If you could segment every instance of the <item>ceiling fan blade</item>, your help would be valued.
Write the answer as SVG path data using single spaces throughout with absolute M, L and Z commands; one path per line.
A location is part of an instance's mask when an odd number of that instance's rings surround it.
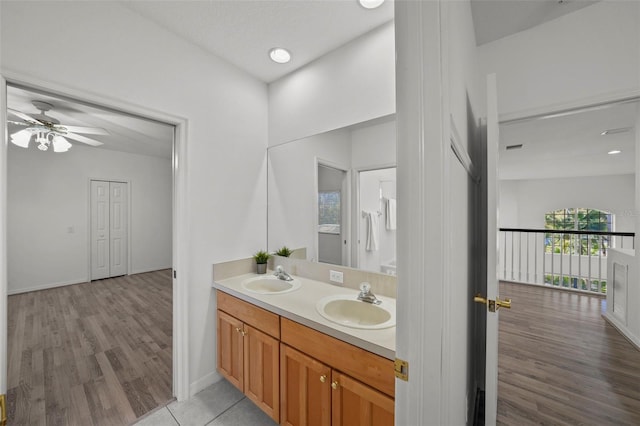
M 24 120 L 29 123 L 36 125 L 43 125 L 45 124 L 33 118 L 28 115 L 16 110 L 7 107 L 7 111 L 12 114 Z
M 20 122 L 9 120 L 8 119 L 7 123 L 15 125 L 24 126 L 30 126 L 33 124 L 22 122 Z
M 103 143 L 99 141 L 80 135 L 72 133 L 65 133 L 64 137 L 93 146 L 98 146 L 103 145 Z
M 71 126 L 63 125 L 55 125 L 54 128 L 62 132 L 82 133 L 86 134 L 105 135 L 109 135 L 108 131 L 102 128 L 94 127 Z

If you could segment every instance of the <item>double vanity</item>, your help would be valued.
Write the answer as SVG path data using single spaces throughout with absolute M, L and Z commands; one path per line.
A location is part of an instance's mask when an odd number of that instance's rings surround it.
M 233 384 L 280 425 L 392 425 L 394 419 L 395 299 L 375 294 L 366 287 L 361 291 L 291 274 L 290 280 L 283 275 L 276 277 L 270 270 L 266 275 L 217 273 L 214 264 L 214 283 L 217 299 L 217 371 Z

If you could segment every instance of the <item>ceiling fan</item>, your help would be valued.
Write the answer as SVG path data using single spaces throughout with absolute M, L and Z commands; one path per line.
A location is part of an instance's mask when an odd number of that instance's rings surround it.
M 94 146 L 102 145 L 103 143 L 94 139 L 78 134 L 79 133 L 99 135 L 106 135 L 110 134 L 104 129 L 95 127 L 89 127 L 73 126 L 60 124 L 60 120 L 45 114 L 52 109 L 53 105 L 47 102 L 39 100 L 33 100 L 32 105 L 41 112 L 38 114 L 29 114 L 10 108 L 7 109 L 9 113 L 23 120 L 24 121 L 13 121 L 9 120 L 8 123 L 25 128 L 11 134 L 11 142 L 16 145 L 27 149 L 31 140 L 35 134 L 35 142 L 38 143 L 38 149 L 46 152 L 51 144 L 55 152 L 67 152 L 72 146 L 68 139 Z

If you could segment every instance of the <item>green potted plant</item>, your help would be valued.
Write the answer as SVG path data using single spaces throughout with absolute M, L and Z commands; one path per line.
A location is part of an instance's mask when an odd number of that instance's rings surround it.
M 256 252 L 253 257 L 256 262 L 257 268 L 257 272 L 258 274 L 262 274 L 266 273 L 267 265 L 268 260 L 271 256 L 268 252 L 261 250 L 257 252 Z
M 284 246 L 275 252 L 275 254 L 279 256 L 285 257 L 289 257 L 293 252 L 292 250 L 285 246 Z

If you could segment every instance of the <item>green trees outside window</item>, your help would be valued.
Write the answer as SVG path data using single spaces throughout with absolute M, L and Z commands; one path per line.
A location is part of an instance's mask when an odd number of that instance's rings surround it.
M 575 231 L 595 231 L 612 232 L 613 215 L 608 212 L 595 209 L 579 208 L 568 208 L 545 213 L 545 229 Z M 551 233 L 545 233 L 545 252 L 580 255 L 598 255 L 600 250 L 604 256 L 610 244 L 610 237 L 605 235 L 579 235 Z

